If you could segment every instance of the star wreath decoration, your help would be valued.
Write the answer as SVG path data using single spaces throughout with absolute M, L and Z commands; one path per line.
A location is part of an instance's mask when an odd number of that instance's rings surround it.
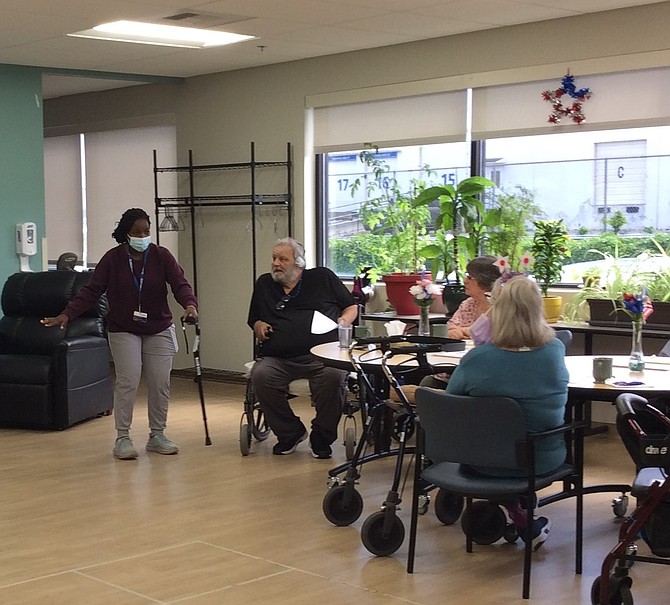
M 546 90 L 542 92 L 542 99 L 551 103 L 553 110 L 548 119 L 548 123 L 558 124 L 563 117 L 570 118 L 574 122 L 578 124 L 583 123 L 586 119 L 582 110 L 583 104 L 586 100 L 590 99 L 592 94 L 589 88 L 583 88 L 577 89 L 574 82 L 575 78 L 569 72 L 562 78 L 561 87 L 554 90 Z M 564 104 L 562 98 L 567 97 L 568 104 Z

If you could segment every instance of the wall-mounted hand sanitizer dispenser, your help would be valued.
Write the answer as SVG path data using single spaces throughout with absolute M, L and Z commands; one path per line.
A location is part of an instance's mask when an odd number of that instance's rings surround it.
M 36 224 L 32 222 L 27 222 L 16 225 L 16 251 L 20 259 L 20 272 L 30 272 L 31 270 L 28 257 L 37 254 L 37 243 Z

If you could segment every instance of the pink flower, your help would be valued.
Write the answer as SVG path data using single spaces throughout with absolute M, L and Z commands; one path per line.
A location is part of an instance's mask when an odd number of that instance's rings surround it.
M 529 270 L 532 266 L 534 259 L 529 253 L 525 252 L 519 259 L 519 263 L 520 269 L 525 271 Z
M 504 273 L 510 270 L 510 266 L 508 261 L 506 257 L 499 257 L 496 262 L 493 263 L 493 265 L 498 267 L 501 273 Z

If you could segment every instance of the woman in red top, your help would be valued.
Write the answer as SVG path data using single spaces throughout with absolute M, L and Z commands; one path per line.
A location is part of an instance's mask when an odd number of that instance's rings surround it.
M 135 459 L 138 455 L 129 436 L 137 390 L 143 370 L 148 390 L 149 437 L 146 447 L 147 451 L 163 454 L 177 454 L 178 446 L 164 435 L 168 413 L 172 359 L 177 350 L 176 333 L 168 303 L 167 290 L 168 283 L 176 300 L 185 310 L 183 317 L 197 319 L 197 300 L 181 268 L 169 250 L 151 243 L 149 216 L 143 209 L 132 208 L 124 212 L 112 236 L 119 244 L 106 252 L 97 265 L 88 284 L 80 289 L 59 316 L 43 318 L 42 322 L 46 327 L 57 326 L 64 330 L 70 320 L 80 315 L 97 303 L 99 297 L 106 293 L 109 309 L 107 320 L 108 339 L 115 367 L 114 412 L 117 435 L 112 454 L 119 459 Z

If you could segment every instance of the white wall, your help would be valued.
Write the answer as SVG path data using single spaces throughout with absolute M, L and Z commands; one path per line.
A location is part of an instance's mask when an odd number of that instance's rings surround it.
M 250 140 L 256 142 L 258 159 L 283 159 L 286 141 L 294 144 L 295 225 L 297 238 L 313 232 L 313 188 L 303 184 L 311 181 L 311 152 L 305 144 L 306 105 L 337 99 L 344 102 L 427 89 L 450 89 L 553 78 L 559 82 L 568 66 L 575 75 L 670 65 L 670 39 L 667 35 L 667 24 L 670 20 L 670 1 L 657 4 L 511 27 L 213 75 L 193 77 L 181 85 L 148 85 L 45 101 L 45 127 L 61 128 L 103 121 L 149 121 L 166 114 L 176 115 L 178 162 L 186 162 L 187 150 L 193 148 L 196 163 L 238 162 L 247 160 Z M 246 229 L 249 214 L 239 209 L 223 209 L 204 212 L 198 225 L 199 278 L 203 334 L 202 361 L 204 366 L 239 371 L 251 356 L 251 333 L 245 324 L 250 291 L 250 236 Z M 273 241 L 285 232 L 267 222 L 262 229 L 259 249 L 260 269 L 267 268 Z M 180 258 L 186 270 L 190 267 L 188 237 L 185 233 L 180 240 Z M 308 253 L 313 250 L 313 241 L 307 240 Z

